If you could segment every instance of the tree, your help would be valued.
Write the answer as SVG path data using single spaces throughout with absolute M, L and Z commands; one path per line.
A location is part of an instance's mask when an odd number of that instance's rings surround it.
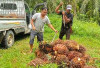
M 74 16 L 77 16 L 77 14 L 82 14 L 86 15 L 87 18 L 95 18 L 93 19 L 98 20 L 98 18 L 100 21 L 100 18 L 99 18 L 100 16 L 100 10 L 99 12 L 100 4 L 100 0 L 25 0 L 29 5 L 29 6 L 31 9 L 32 10 L 34 6 L 35 5 L 39 3 L 44 3 L 42 2 L 47 1 L 48 8 L 49 10 L 48 9 L 49 13 L 54 13 L 55 11 L 56 6 L 62 1 L 64 2 L 64 4 L 62 8 L 60 9 L 64 10 L 66 7 L 66 5 L 71 4 L 73 6 L 73 10 Z

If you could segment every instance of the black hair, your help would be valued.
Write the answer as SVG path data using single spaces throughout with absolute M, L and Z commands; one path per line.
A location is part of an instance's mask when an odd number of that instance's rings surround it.
M 46 7 L 42 7 L 41 10 L 43 10 L 47 9 L 48 11 L 48 8 Z

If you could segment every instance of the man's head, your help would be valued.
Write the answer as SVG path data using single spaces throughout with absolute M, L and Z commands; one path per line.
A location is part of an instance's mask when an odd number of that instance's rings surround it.
M 47 7 L 43 7 L 41 10 L 41 12 L 42 16 L 43 16 L 47 15 L 47 11 L 48 13 Z
M 72 9 L 72 6 L 71 5 L 67 5 L 66 10 L 67 14 L 68 12 L 69 14 Z

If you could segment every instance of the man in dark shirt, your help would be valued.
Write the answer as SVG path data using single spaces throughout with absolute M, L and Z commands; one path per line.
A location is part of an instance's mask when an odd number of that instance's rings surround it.
M 66 40 L 69 40 L 70 38 L 71 28 L 73 21 L 73 15 L 71 13 L 72 6 L 71 5 L 67 5 L 66 10 L 65 12 L 58 9 L 63 5 L 63 2 L 61 2 L 57 7 L 55 10 L 57 14 L 62 15 L 62 24 L 60 33 L 59 38 L 60 39 L 62 40 L 63 36 L 66 35 Z

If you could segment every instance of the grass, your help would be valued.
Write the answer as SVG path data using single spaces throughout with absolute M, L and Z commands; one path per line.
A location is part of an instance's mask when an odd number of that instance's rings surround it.
M 100 68 L 100 59 L 99 61 L 100 57 L 100 26 L 99 26 L 94 22 L 90 22 L 82 21 L 75 19 L 74 18 L 73 29 L 73 34 L 71 36 L 71 40 L 75 40 L 76 41 L 80 44 L 84 45 L 87 49 L 87 52 L 91 57 L 98 58 L 98 60 L 96 60 L 94 65 L 98 67 L 96 68 Z M 0 68 L 33 68 L 31 67 L 27 67 L 27 63 L 28 63 L 33 59 L 35 58 L 34 52 L 31 55 L 29 52 L 29 35 L 18 35 L 20 36 L 16 36 L 16 40 L 14 46 L 8 49 L 2 49 L 1 47 L 0 52 Z M 55 28 L 59 31 L 60 31 L 61 25 L 61 16 L 56 15 L 54 14 L 50 14 L 49 17 L 51 21 L 51 22 Z M 51 42 L 55 34 L 51 29 L 46 26 L 45 25 L 44 40 L 47 41 L 49 43 Z M 49 64 L 45 65 L 40 67 L 41 68 L 57 68 L 57 65 L 55 64 Z M 34 49 L 33 49 L 35 52 L 36 47 L 37 49 L 38 47 L 37 39 L 35 39 Z M 58 39 L 59 35 L 58 33 L 55 40 Z M 65 37 L 64 38 L 65 40 Z

